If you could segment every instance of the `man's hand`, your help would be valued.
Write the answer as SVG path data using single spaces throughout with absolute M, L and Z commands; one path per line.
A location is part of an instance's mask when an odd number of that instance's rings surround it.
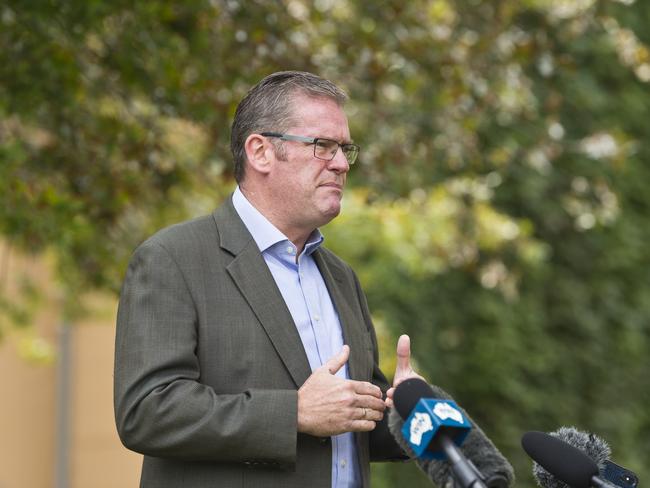
M 411 368 L 410 357 L 411 353 L 410 348 L 410 339 L 408 335 L 401 335 L 398 340 L 397 347 L 397 363 L 392 387 L 387 391 L 386 406 L 389 407 L 393 407 L 393 395 L 396 387 L 405 379 L 414 378 L 424 379 Z
M 382 392 L 376 385 L 366 382 L 343 379 L 335 376 L 336 372 L 347 362 L 350 352 L 349 346 L 344 345 L 340 353 L 330 359 L 322 366 L 314 371 L 298 391 L 298 431 L 320 437 L 326 437 L 346 432 L 369 431 L 375 429 L 375 423 L 383 418 L 383 412 L 386 406 L 382 398 Z

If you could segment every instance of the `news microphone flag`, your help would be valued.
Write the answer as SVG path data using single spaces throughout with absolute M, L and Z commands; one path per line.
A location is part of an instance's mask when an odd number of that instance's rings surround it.
M 444 433 L 453 441 L 456 446 L 460 447 L 472 428 L 471 424 L 454 401 L 426 398 L 422 398 L 417 403 L 404 424 L 402 434 L 417 457 L 425 459 L 437 459 L 442 460 L 446 459 L 446 454 L 434 439 L 439 434 Z

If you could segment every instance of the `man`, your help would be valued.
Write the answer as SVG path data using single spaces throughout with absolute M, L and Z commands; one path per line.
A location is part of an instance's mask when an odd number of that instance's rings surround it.
M 126 447 L 145 454 L 140 485 L 156 487 L 369 487 L 369 460 L 404 458 L 388 432 L 384 416 L 389 385 L 379 368 L 376 338 L 365 298 L 351 268 L 321 245 L 323 238 L 318 229 L 339 214 L 346 175 L 359 150 L 352 142 L 343 106 L 346 95 L 330 82 L 309 73 L 281 72 L 266 77 L 243 98 L 234 117 L 231 141 L 238 189 L 214 214 L 164 229 L 145 242 L 134 253 L 123 286 L 117 321 L 115 372 L 115 406 L 118 431 Z M 394 384 L 414 374 L 410 367 L 408 336 L 398 341 L 398 363 Z

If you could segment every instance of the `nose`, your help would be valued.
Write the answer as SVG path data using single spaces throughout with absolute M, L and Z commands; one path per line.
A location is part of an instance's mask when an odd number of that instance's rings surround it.
M 333 171 L 337 173 L 346 173 L 350 170 L 350 166 L 345 155 L 340 147 L 339 147 L 333 159 L 329 163 L 328 168 Z

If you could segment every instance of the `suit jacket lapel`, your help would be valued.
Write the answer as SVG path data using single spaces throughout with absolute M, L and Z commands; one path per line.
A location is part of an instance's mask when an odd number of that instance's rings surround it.
M 367 344 L 363 336 L 365 328 L 363 322 L 356 318 L 350 304 L 351 297 L 356 296 L 356 291 L 349 286 L 349 282 L 346 278 L 344 272 L 337 263 L 327 258 L 326 253 L 318 249 L 313 255 L 338 313 L 343 333 L 344 342 L 350 346 L 351 352 L 348 364 L 350 379 L 370 381 L 370 369 L 367 363 L 363 358 L 367 357 Z
M 255 242 L 236 212 L 230 199 L 215 212 L 214 217 L 218 227 L 221 247 L 235 256 L 232 262 L 227 266 L 227 270 L 262 325 L 281 359 L 298 387 L 304 383 L 312 372 L 297 329 L 281 294 Z

